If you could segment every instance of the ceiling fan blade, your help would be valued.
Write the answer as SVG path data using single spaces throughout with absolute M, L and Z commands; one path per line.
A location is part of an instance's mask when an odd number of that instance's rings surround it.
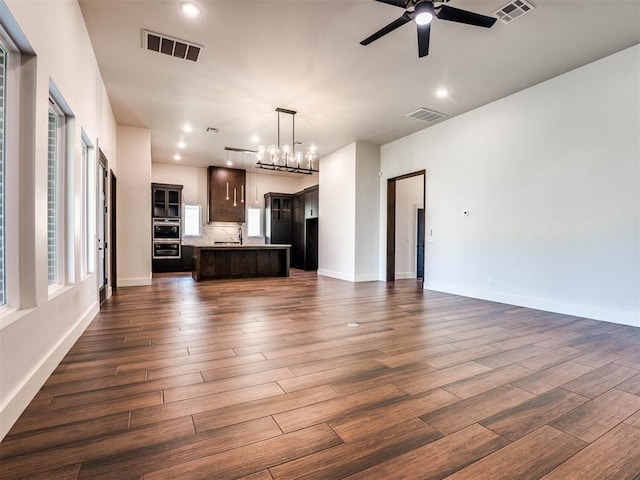
M 431 23 L 424 25 L 419 25 L 417 29 L 418 35 L 418 42 L 419 56 L 420 58 L 428 55 L 429 49 L 430 33 L 430 29 Z
M 436 15 L 436 17 L 441 20 L 445 20 L 483 27 L 490 28 L 497 20 L 496 18 L 460 9 L 444 5 L 442 5 Z
M 407 8 L 407 6 L 409 2 L 409 0 L 376 0 L 376 1 L 394 6 L 396 6 L 402 8 Z
M 405 12 L 402 16 L 381 29 L 364 40 L 359 43 L 362 45 L 367 45 L 387 34 L 400 27 L 413 19 L 410 12 Z

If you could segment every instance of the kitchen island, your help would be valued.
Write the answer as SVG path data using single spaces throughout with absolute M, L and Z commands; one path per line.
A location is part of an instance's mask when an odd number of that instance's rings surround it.
M 193 246 L 193 264 L 192 277 L 197 281 L 222 278 L 238 278 L 280 276 L 289 277 L 290 257 L 290 245 L 257 244 L 241 245 Z

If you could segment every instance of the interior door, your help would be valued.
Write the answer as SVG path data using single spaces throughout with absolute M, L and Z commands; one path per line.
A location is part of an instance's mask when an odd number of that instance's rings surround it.
M 107 214 L 107 172 L 106 159 L 101 151 L 99 152 L 98 175 L 98 198 L 97 205 L 98 211 L 97 215 L 98 257 L 98 266 L 97 270 L 98 276 L 99 301 L 101 305 L 106 299 L 107 291 L 106 292 L 107 282 L 107 247 L 106 236 Z
M 110 254 L 111 278 L 111 287 L 114 291 L 117 287 L 117 259 L 116 248 L 117 244 L 116 239 L 117 238 L 116 231 L 116 202 L 117 196 L 116 192 L 117 186 L 117 180 L 112 170 L 110 172 L 111 183 L 110 186 Z M 104 280 L 106 286 L 106 277 Z
M 424 252 L 425 230 L 425 212 L 423 208 L 419 208 L 417 211 L 417 243 L 416 241 L 417 249 L 416 257 L 417 259 L 417 267 L 416 271 L 418 280 L 424 280 Z

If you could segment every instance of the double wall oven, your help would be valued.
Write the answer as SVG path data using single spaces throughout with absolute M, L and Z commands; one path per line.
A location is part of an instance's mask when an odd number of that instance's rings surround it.
M 153 259 L 181 259 L 181 225 L 180 218 L 153 218 Z

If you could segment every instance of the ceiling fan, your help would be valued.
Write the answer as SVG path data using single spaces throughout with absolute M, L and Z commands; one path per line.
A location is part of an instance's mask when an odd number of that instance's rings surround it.
M 403 15 L 364 40 L 359 44 L 367 45 L 398 28 L 412 20 L 417 23 L 419 57 L 428 56 L 429 46 L 431 21 L 434 16 L 439 19 L 489 28 L 496 22 L 496 18 L 444 5 L 448 0 L 437 2 L 430 0 L 377 0 L 375 1 L 406 9 Z

